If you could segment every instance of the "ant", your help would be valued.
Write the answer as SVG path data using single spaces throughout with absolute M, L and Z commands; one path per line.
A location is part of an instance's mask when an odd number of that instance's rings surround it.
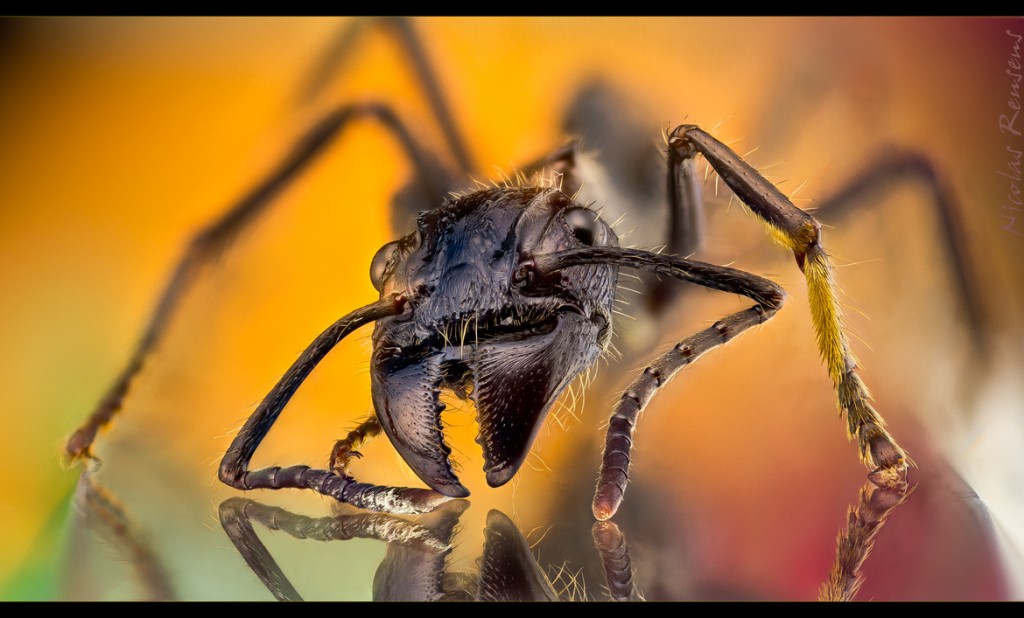
M 375 22 L 393 33 L 410 58 L 458 170 L 445 170 L 387 104 L 359 103 L 341 106 L 316 123 L 270 176 L 192 240 L 130 360 L 92 415 L 67 442 L 66 451 L 73 458 L 88 456 L 96 433 L 114 417 L 149 352 L 157 345 L 195 274 L 265 212 L 279 191 L 303 172 L 345 128 L 365 119 L 376 120 L 393 134 L 416 169 L 416 180 L 396 197 L 396 216 L 420 210 L 415 231 L 383 247 L 371 263 L 370 276 L 381 298 L 343 317 L 317 337 L 258 407 L 228 449 L 218 473 L 222 481 L 238 489 L 306 487 L 362 508 L 399 513 L 430 511 L 449 498 L 469 495 L 452 470 L 440 422 L 442 388 L 477 404 L 488 484 L 499 487 L 517 473 L 548 411 L 568 385 L 608 350 L 612 337 L 612 304 L 620 268 L 633 268 L 748 297 L 754 304 L 683 340 L 649 364 L 623 394 L 612 415 L 593 510 L 597 519 L 610 519 L 621 503 L 627 485 L 633 432 L 641 412 L 659 388 L 698 357 L 772 317 L 781 307 L 786 293 L 774 282 L 739 270 L 683 258 L 696 250 L 702 237 L 703 203 L 695 161 L 703 156 L 744 205 L 765 225 L 770 237 L 790 251 L 806 279 L 819 350 L 871 480 L 883 487 L 905 486 L 909 460 L 871 404 L 843 324 L 832 264 L 823 246 L 820 223 L 793 203 L 733 150 L 696 125 L 682 124 L 665 133 L 667 245 L 663 253 L 622 248 L 603 214 L 590 208 L 587 152 L 575 141 L 521 167 L 516 179 L 496 187 L 460 191 L 465 178 L 475 168 L 410 22 L 392 19 Z M 327 469 L 294 466 L 248 470 L 249 461 L 301 382 L 342 338 L 360 326 L 376 322 L 371 369 L 375 415 L 334 446 Z M 360 483 L 346 473 L 362 442 L 383 432 L 430 490 L 386 487 Z M 837 208 L 866 188 L 910 171 L 937 182 L 925 161 L 908 156 L 870 169 L 830 204 Z M 675 295 L 670 280 L 647 281 L 651 308 L 664 307 Z M 368 22 L 360 22 L 339 38 L 341 54 Z M 960 285 L 966 289 L 973 285 L 960 257 L 956 257 Z M 958 228 L 945 218 L 952 248 Z

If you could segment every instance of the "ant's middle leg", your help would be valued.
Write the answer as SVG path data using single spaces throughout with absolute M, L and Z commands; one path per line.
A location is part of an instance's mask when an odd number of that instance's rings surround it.
M 342 106 L 328 114 L 311 128 L 267 177 L 191 240 L 162 293 L 154 311 L 128 362 L 89 417 L 71 436 L 65 446 L 65 456 L 71 460 L 92 456 L 91 447 L 98 431 L 109 423 L 121 408 L 133 380 L 140 372 L 151 351 L 159 344 L 184 297 L 194 284 L 200 272 L 231 246 L 238 236 L 253 225 L 274 203 L 276 197 L 325 152 L 328 146 L 353 122 L 368 118 L 377 120 L 393 133 L 417 172 L 417 181 L 423 190 L 438 195 L 446 188 L 434 172 L 435 167 L 409 131 L 390 108 L 381 104 L 351 104 Z

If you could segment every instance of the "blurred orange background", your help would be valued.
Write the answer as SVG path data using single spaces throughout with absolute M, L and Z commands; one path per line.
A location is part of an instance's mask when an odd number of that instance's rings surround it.
M 0 561 L 0 598 L 47 597 L 55 548 L 46 542 L 47 524 L 61 511 L 78 475 L 57 463 L 61 442 L 90 410 L 126 359 L 182 249 L 195 232 L 263 176 L 321 111 L 347 100 L 386 100 L 427 145 L 442 143 L 404 59 L 387 37 L 371 34 L 313 104 L 297 103 L 296 90 L 344 22 L 312 19 L 52 19 L 0 21 L 0 290 L 2 448 L 10 468 L 0 476 L 0 515 L 5 523 Z M 594 74 L 633 96 L 648 117 L 652 145 L 669 123 L 696 122 L 745 153 L 791 193 L 801 183 L 799 207 L 813 207 L 890 144 L 920 149 L 944 171 L 960 199 L 999 354 L 1021 361 L 1024 238 L 1004 230 L 1006 146 L 1024 147 L 997 129 L 1011 86 L 1005 71 L 1013 40 L 1005 30 L 1024 32 L 1023 21 L 982 19 L 456 19 L 417 20 L 416 26 L 484 176 L 512 168 L 564 142 L 559 123 L 578 85 Z M 411 174 L 402 152 L 382 128 L 367 123 L 354 128 L 278 200 L 273 210 L 199 281 L 133 390 L 108 440 L 124 444 L 147 434 L 204 487 L 215 481 L 214 464 L 245 417 L 304 346 L 337 317 L 374 299 L 366 269 L 377 248 L 405 231 L 389 229 L 389 199 Z M 693 510 L 727 521 L 779 496 L 769 479 L 788 478 L 791 488 L 817 487 L 849 503 L 864 473 L 836 415 L 830 385 L 814 349 L 802 277 L 782 251 L 765 261 L 760 228 L 738 210 L 718 208 L 701 257 L 770 276 L 791 291 L 787 307 L 773 323 L 701 361 L 651 408 L 640 428 L 638 467 L 666 489 L 667 502 L 699 495 Z M 948 415 L 968 420 L 977 414 L 959 403 L 988 376 L 974 362 L 934 223 L 919 189 L 910 185 L 826 233 L 826 246 L 836 257 L 864 374 L 898 439 L 949 456 Z M 369 410 L 368 329 L 331 355 L 291 403 L 302 414 L 284 415 L 256 462 L 320 461 L 341 432 Z M 608 399 L 589 402 L 582 422 L 544 432 L 519 485 L 494 493 L 483 484 L 471 414 L 453 420 L 462 473 L 476 500 L 512 500 L 524 520 L 539 519 L 562 492 L 557 471 L 579 465 L 589 485 L 598 461 L 572 462 L 576 448 L 596 454 Z M 811 581 L 827 569 L 830 542 L 806 565 L 798 555 L 773 570 L 743 552 L 758 546 L 765 556 L 785 556 L 793 537 L 776 533 L 790 515 L 765 513 L 760 524 L 737 525 L 735 536 L 713 542 L 720 571 L 742 572 L 774 595 L 807 599 L 816 589 L 787 584 L 803 568 Z M 701 297 L 659 341 L 670 342 L 741 306 L 741 300 Z M 367 449 L 367 477 L 376 482 L 410 483 L 384 440 Z M 811 507 L 804 528 L 833 539 L 844 514 Z M 622 386 L 635 368 L 617 366 L 602 374 Z M 784 136 L 772 132 L 773 117 L 789 114 Z M 38 593 L 19 589 L 36 572 Z M 821 469 L 845 479 L 833 489 Z

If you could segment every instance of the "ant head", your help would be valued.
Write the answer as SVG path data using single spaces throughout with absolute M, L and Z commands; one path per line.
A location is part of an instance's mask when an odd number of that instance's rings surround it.
M 611 336 L 611 312 L 617 273 L 615 266 L 601 264 L 567 268 L 542 281 L 532 276 L 533 257 L 584 246 L 618 246 L 614 233 L 598 215 L 554 188 L 495 188 L 455 197 L 438 210 L 421 213 L 416 231 L 382 248 L 372 262 L 371 279 L 382 295 L 399 292 L 409 297 L 410 312 L 379 321 L 374 333 L 374 352 L 371 364 L 374 403 L 383 428 L 401 455 L 426 484 L 449 496 L 469 495 L 452 471 L 440 421 L 440 392 L 444 387 L 476 402 L 488 484 L 497 487 L 509 481 L 522 464 L 550 406 L 575 377 L 598 358 Z

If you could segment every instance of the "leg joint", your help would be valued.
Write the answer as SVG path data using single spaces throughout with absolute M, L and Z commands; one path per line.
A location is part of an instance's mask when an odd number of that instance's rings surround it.
M 699 129 L 698 125 L 684 124 L 676 127 L 668 136 L 667 140 L 669 148 L 668 151 L 670 157 L 677 157 L 680 159 L 689 159 L 695 157 L 697 153 L 697 149 L 691 140 L 688 138 L 687 133 L 692 130 Z
M 649 376 L 653 378 L 656 386 L 659 387 L 662 385 L 662 379 L 661 372 L 657 369 L 653 367 L 649 366 L 644 369 L 644 374 Z
M 218 478 L 223 483 L 236 488 L 241 486 L 241 478 L 245 472 L 243 468 L 229 450 L 222 461 L 218 471 Z
M 693 355 L 693 349 L 691 345 L 685 342 L 681 342 L 676 345 L 674 349 L 685 359 L 690 359 Z

